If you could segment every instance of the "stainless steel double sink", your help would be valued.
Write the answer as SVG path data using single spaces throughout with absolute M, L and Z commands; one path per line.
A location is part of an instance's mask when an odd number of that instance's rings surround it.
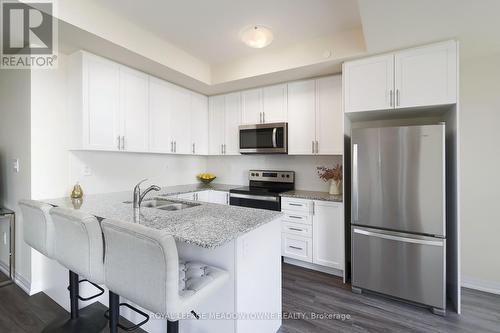
M 141 207 L 153 208 L 168 211 L 177 211 L 194 207 L 201 205 L 196 203 L 190 203 L 173 201 L 165 199 L 157 198 L 147 199 L 141 203 Z M 132 201 L 126 201 L 122 203 L 128 204 L 132 204 Z

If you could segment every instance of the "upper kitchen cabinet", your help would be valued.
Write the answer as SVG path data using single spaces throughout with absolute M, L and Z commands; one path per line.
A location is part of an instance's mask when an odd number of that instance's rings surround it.
M 342 80 L 340 75 L 313 80 L 301 81 L 288 84 L 288 127 L 289 131 L 288 140 L 288 148 L 289 154 L 296 155 L 334 155 L 343 153 L 343 132 L 342 93 Z
M 70 57 L 70 74 L 69 78 L 70 92 L 69 104 L 71 112 L 74 137 L 73 148 L 100 150 L 120 150 L 122 146 L 121 134 L 120 105 L 120 65 L 102 58 L 83 52 L 77 52 Z
M 171 99 L 170 104 L 170 124 L 171 142 L 172 152 L 179 154 L 189 154 L 192 152 L 191 129 L 191 93 L 189 90 L 170 84 L 169 86 Z
M 403 108 L 456 103 L 457 97 L 457 47 L 456 42 L 452 41 L 402 51 L 395 54 L 395 108 Z
M 209 98 L 209 155 L 239 155 L 239 126 L 241 123 L 241 92 L 224 95 L 214 96 Z
M 259 124 L 266 123 L 287 122 L 287 84 L 281 84 L 257 89 L 248 90 L 241 93 L 242 105 L 242 124 Z
M 389 109 L 393 107 L 394 81 L 394 55 L 390 54 L 353 61 L 345 63 L 343 68 L 344 82 L 344 94 L 345 112 L 351 112 L 368 111 Z
M 281 84 L 263 88 L 262 96 L 263 100 L 263 122 L 266 123 L 287 122 L 287 84 Z
M 315 80 L 293 82 L 288 85 L 288 154 L 313 154 L 315 150 L 315 111 Z
M 208 143 L 209 139 L 208 134 L 208 99 L 206 96 L 192 92 L 191 95 L 191 149 L 192 149 L 191 153 L 197 155 L 208 155 Z
M 241 92 L 242 109 L 241 113 L 242 115 L 242 124 L 256 124 L 263 123 L 263 108 L 262 93 L 262 89 L 254 89 L 245 91 Z
M 121 66 L 120 69 L 120 105 L 121 133 L 121 149 L 129 151 L 148 151 L 148 110 L 149 80 L 146 74 Z
M 149 84 L 149 149 L 151 152 L 164 153 L 169 153 L 173 152 L 173 145 L 171 137 L 170 128 L 171 119 L 170 118 L 170 109 L 171 93 L 170 84 L 162 80 L 156 78 L 150 77 Z
M 401 51 L 384 55 L 344 63 L 344 108 L 346 113 L 366 111 L 398 109 L 453 104 L 457 102 L 457 45 L 455 41 L 449 41 Z

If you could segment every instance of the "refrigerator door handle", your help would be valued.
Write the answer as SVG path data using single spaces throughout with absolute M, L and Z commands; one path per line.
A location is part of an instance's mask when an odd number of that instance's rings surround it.
M 418 244 L 423 245 L 438 246 L 443 247 L 444 243 L 442 240 L 438 241 L 420 239 L 407 237 L 395 236 L 388 234 L 368 231 L 362 229 L 354 228 L 354 233 L 360 234 L 368 236 L 391 240 L 402 242 Z
M 356 222 L 359 220 L 359 204 L 358 181 L 358 144 L 353 144 L 353 152 L 352 175 L 352 199 L 353 221 Z

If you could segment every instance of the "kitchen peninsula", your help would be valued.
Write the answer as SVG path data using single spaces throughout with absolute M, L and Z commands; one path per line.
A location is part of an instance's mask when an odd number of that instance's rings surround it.
M 209 187 L 197 185 L 188 185 L 173 187 L 163 187 L 160 192 L 152 193 L 144 199 L 139 215 L 135 217 L 131 202 L 132 193 L 128 192 L 88 195 L 81 199 L 62 198 L 43 201 L 52 205 L 83 211 L 102 219 L 112 219 L 132 223 L 139 223 L 147 227 L 159 230 L 166 230 L 173 235 L 176 240 L 180 258 L 189 261 L 200 261 L 223 269 L 229 272 L 230 278 L 224 287 L 213 297 L 194 310 L 201 316 L 200 320 L 190 319 L 180 321 L 181 330 L 186 332 L 276 332 L 281 324 L 281 239 L 280 212 L 261 210 L 182 199 L 178 196 L 198 191 L 206 191 L 227 192 L 232 186 L 218 185 Z M 150 321 L 143 328 L 149 332 L 165 332 L 166 320 L 156 319 L 153 313 Z M 264 314 L 271 317 L 260 317 Z M 63 293 L 64 286 L 60 286 Z

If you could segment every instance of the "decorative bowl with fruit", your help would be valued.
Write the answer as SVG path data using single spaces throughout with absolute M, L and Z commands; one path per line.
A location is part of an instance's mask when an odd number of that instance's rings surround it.
M 207 184 L 211 182 L 215 179 L 216 179 L 216 176 L 212 174 L 208 173 L 203 173 L 198 175 L 197 174 L 197 178 L 204 183 Z

